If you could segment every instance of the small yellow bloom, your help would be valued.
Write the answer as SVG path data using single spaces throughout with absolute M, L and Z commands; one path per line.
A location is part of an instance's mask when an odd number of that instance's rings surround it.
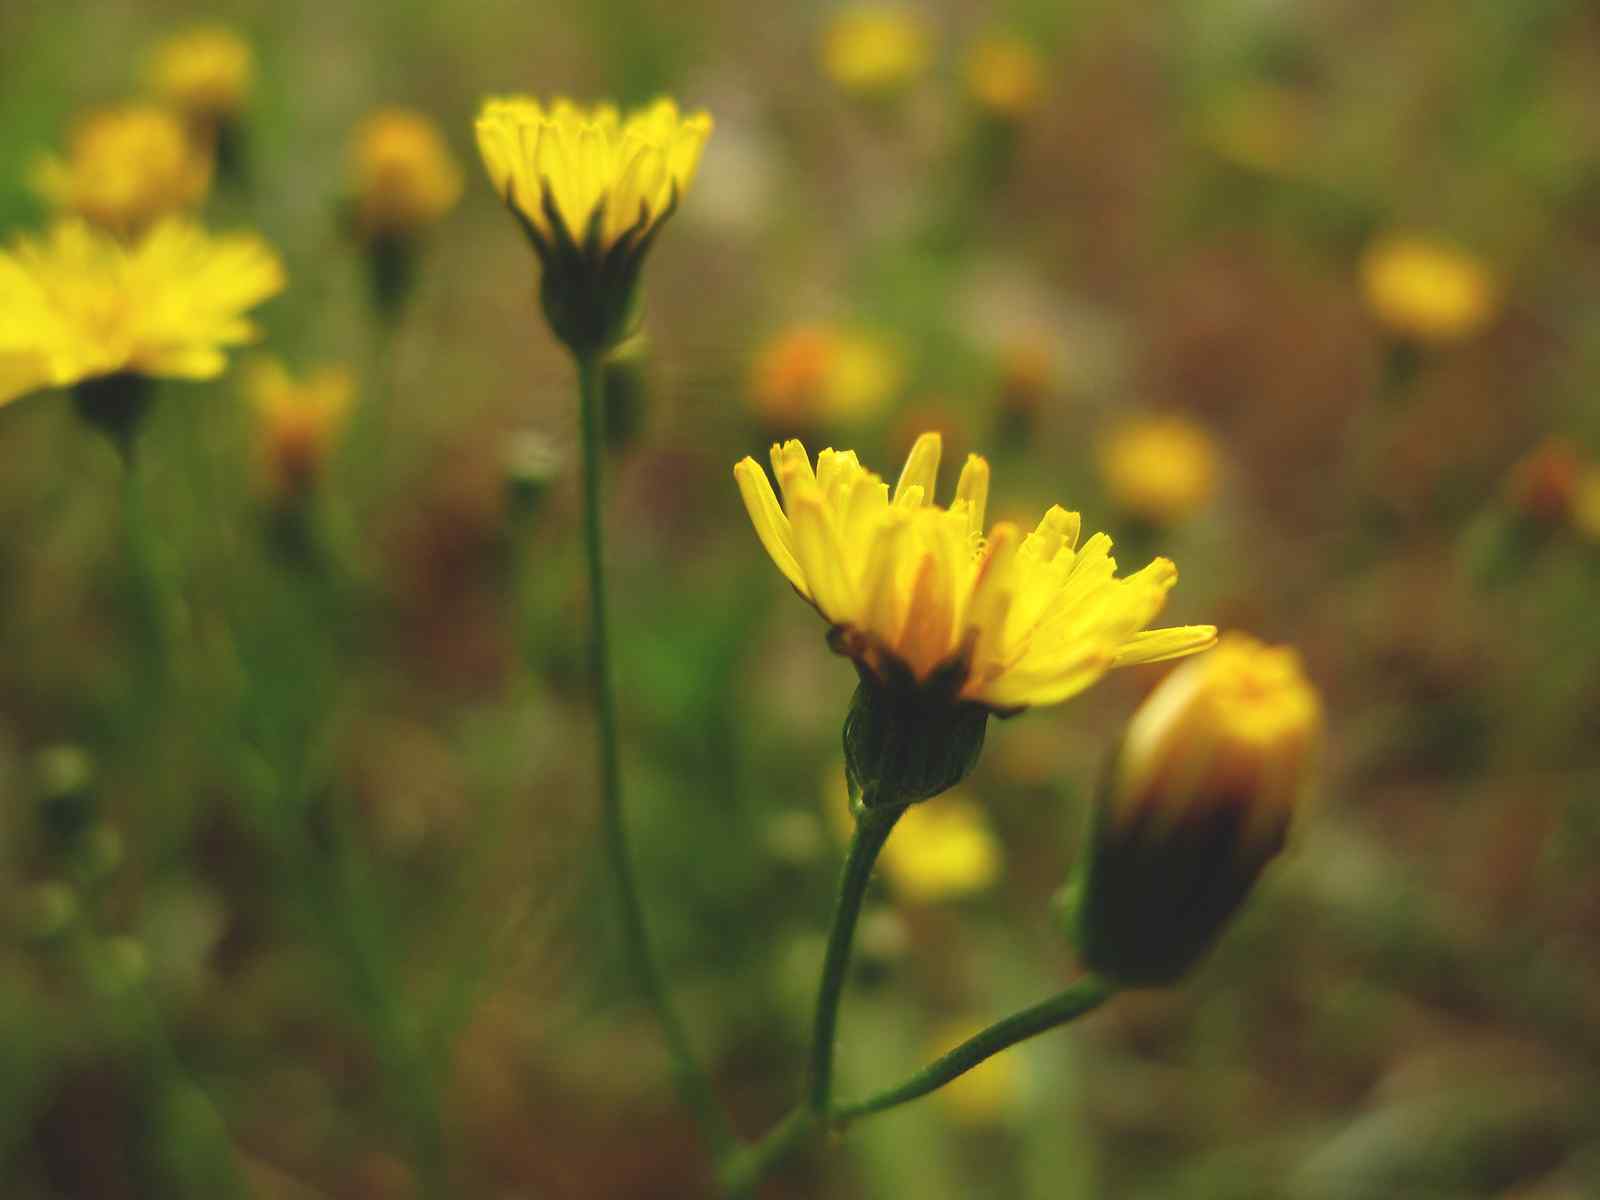
M 995 884 L 1002 865 L 1002 850 L 980 807 L 958 792 L 945 794 L 907 809 L 880 855 L 879 863 L 895 894 L 914 904 L 929 904 L 977 895 Z
M 906 681 L 948 689 L 952 700 L 1003 712 L 1062 701 L 1085 689 L 1114 667 L 1187 655 L 1213 644 L 1215 628 L 1202 626 L 1146 631 L 1178 577 L 1172 562 L 1160 558 L 1130 577 L 1116 579 L 1110 538 L 1098 533 L 1079 548 L 1080 517 L 1055 506 L 1028 536 L 1004 521 L 983 535 L 990 472 L 984 459 L 969 455 L 948 510 L 931 501 L 942 448 L 938 434 L 926 434 L 916 442 L 894 490 L 860 465 L 854 452 L 821 451 L 814 467 L 798 440 L 772 447 L 773 469 L 784 498 L 782 507 L 762 467 L 747 457 L 733 471 L 758 536 L 781 572 L 831 626 L 830 642 L 879 682 Z
M 525 229 L 545 269 L 542 290 L 546 312 L 557 335 L 572 346 L 591 348 L 615 344 L 630 332 L 635 285 L 645 252 L 691 183 L 713 123 L 705 111 L 683 116 L 673 100 L 663 98 L 624 117 L 612 104 L 586 109 L 562 98 L 546 106 L 527 96 L 487 99 L 475 123 L 478 146 L 492 184 Z
M 887 341 L 865 332 L 822 325 L 800 325 L 788 329 L 762 347 L 752 367 L 749 394 L 755 408 L 770 425 L 794 430 L 822 423 L 862 421 L 878 416 L 902 383 L 904 371 L 901 355 Z
M 1110 499 L 1120 510 L 1151 524 L 1164 526 L 1179 523 L 1209 503 L 1215 493 L 1219 459 L 1214 441 L 1202 427 L 1179 415 L 1148 416 L 1124 425 L 1102 443 L 1099 454 L 1099 468 Z
M 965 79 L 968 91 L 978 106 L 990 115 L 1003 120 L 1020 120 L 1036 108 L 1043 90 L 1043 69 L 1039 54 L 1027 40 L 1016 36 L 994 35 L 985 38 L 974 46 L 967 59 Z
M 170 36 L 155 47 L 147 67 L 148 86 L 161 99 L 196 122 L 213 127 L 235 120 L 246 105 L 254 80 L 254 57 L 250 45 L 234 31 L 222 26 L 199 26 Z
M 1361 258 L 1361 275 L 1366 301 L 1373 314 L 1394 333 L 1428 343 L 1441 344 L 1467 339 L 1485 328 L 1497 315 L 1500 305 L 1499 288 L 1486 266 L 1463 250 L 1439 241 L 1411 235 L 1390 235 L 1372 244 Z
M 168 110 L 150 105 L 132 105 L 96 111 L 78 123 L 69 134 L 67 156 L 42 158 L 35 171 L 35 185 L 40 194 L 64 213 L 73 214 L 122 235 L 135 235 L 158 219 L 199 206 L 209 190 L 212 169 L 209 155 L 194 144 L 181 121 Z
M 950 1119 L 962 1125 L 991 1126 L 1002 1123 L 1017 1110 L 1026 1097 L 1026 1056 L 1014 1050 L 994 1055 L 939 1089 L 934 1095 Z M 936 1059 L 954 1050 L 983 1030 L 985 1026 L 975 1021 L 956 1021 L 942 1026 L 930 1040 L 929 1059 Z
M 249 364 L 244 377 L 244 390 L 257 416 L 263 483 L 268 495 L 279 502 L 300 499 L 312 489 L 333 446 L 346 425 L 355 394 L 354 378 L 345 367 L 321 366 L 297 381 L 276 358 L 260 358 Z
M 224 348 L 252 341 L 257 331 L 244 312 L 282 289 L 286 280 L 279 257 L 257 236 L 244 234 L 213 236 L 189 221 L 174 219 L 161 223 L 129 245 L 78 221 L 64 221 L 43 238 L 19 237 L 0 257 L 0 404 L 32 391 L 117 374 L 203 379 L 218 376 L 226 367 Z
M 369 115 L 357 127 L 350 149 L 350 173 L 356 230 L 367 239 L 409 237 L 439 222 L 456 205 L 463 187 L 460 171 L 435 124 L 422 114 L 402 108 L 383 108 Z
M 926 21 L 913 10 L 892 5 L 865 4 L 841 11 L 828 26 L 822 39 L 822 65 L 829 78 L 845 92 L 877 99 L 902 89 L 924 74 L 931 62 L 933 39 Z

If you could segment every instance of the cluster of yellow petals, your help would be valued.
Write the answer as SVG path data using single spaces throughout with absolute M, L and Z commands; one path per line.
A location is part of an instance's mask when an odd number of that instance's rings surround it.
M 692 181 L 713 122 L 703 110 L 686 116 L 666 97 L 625 116 L 609 103 L 587 109 L 560 97 L 547 106 L 528 96 L 486 100 L 476 121 L 477 143 L 494 188 L 549 243 L 560 240 L 545 210 L 552 207 L 565 235 L 582 246 L 593 218 L 598 217 L 600 246 L 607 249 L 625 238 L 641 239 L 667 216 Z
M 840 11 L 825 30 L 820 51 L 824 73 L 842 90 L 869 98 L 891 94 L 915 81 L 930 67 L 933 50 L 933 36 L 924 18 L 909 8 L 885 4 L 866 4 Z
M 760 541 L 786 578 L 843 635 L 843 643 L 863 665 L 881 676 L 902 669 L 922 683 L 941 668 L 962 667 L 959 698 L 1003 711 L 1063 701 L 1090 686 L 1112 667 L 1162 660 L 1203 650 L 1215 641 L 1215 627 L 1196 626 L 1146 631 L 1178 577 L 1173 563 L 1161 557 L 1130 577 L 1116 578 L 1109 537 L 1098 533 L 1079 547 L 1080 516 L 1054 506 L 1028 536 L 1006 521 L 983 534 L 989 479 L 988 464 L 976 455 L 969 456 L 948 509 L 932 503 L 942 444 L 937 434 L 924 434 L 914 445 L 892 495 L 884 480 L 860 465 L 854 452 L 822 451 L 814 467 L 798 440 L 772 447 L 773 469 L 783 496 L 782 506 L 761 466 L 748 457 L 735 466 L 734 474 Z
M 384 108 L 368 115 L 357 127 L 350 149 L 350 170 L 356 228 L 365 237 L 405 236 L 416 233 L 440 221 L 456 205 L 463 187 L 462 174 L 436 125 L 422 114 L 403 108 Z
M 216 123 L 236 118 L 247 101 L 254 79 L 254 57 L 250 45 L 232 30 L 222 26 L 199 26 L 170 36 L 157 45 L 151 54 L 146 73 L 150 89 L 167 103 L 196 120 Z
M 244 391 L 256 414 L 259 429 L 264 485 L 271 496 L 285 500 L 303 494 L 314 483 L 328 454 L 347 423 L 355 394 L 354 378 L 348 369 L 337 366 L 318 367 L 297 380 L 276 358 L 262 357 L 250 363 L 244 374 Z
M 21 237 L 0 258 L 0 404 L 39 388 L 70 385 L 85 379 L 124 372 L 196 379 L 218 376 L 226 366 L 224 348 L 252 341 L 258 332 L 244 313 L 283 288 L 286 276 L 278 256 L 257 236 L 244 234 L 214 236 L 187 220 L 173 219 L 159 224 L 133 243 L 124 243 L 80 221 L 64 221 L 42 238 Z
M 1398 334 L 1436 345 L 1466 339 L 1481 331 L 1499 313 L 1500 289 L 1486 266 L 1465 251 L 1439 240 L 1411 235 L 1392 235 L 1376 241 L 1362 256 L 1360 271 L 1367 305 L 1380 322 Z
M 1044 88 L 1043 69 L 1040 56 L 1031 43 L 1019 36 L 993 35 L 980 40 L 972 49 L 966 63 L 965 78 L 968 92 L 978 106 L 995 117 L 1007 120 L 1016 120 L 1025 117 L 1037 107 Z
M 172 112 L 158 106 L 134 104 L 92 112 L 70 131 L 65 157 L 47 156 L 37 165 L 33 182 L 42 196 L 57 208 L 123 235 L 135 234 L 160 218 L 199 206 L 209 190 L 212 168 L 210 153 L 193 141 L 184 125 Z
M 1215 493 L 1218 473 L 1218 452 L 1214 439 L 1203 427 L 1177 414 L 1141 417 L 1114 430 L 1099 447 L 1099 467 L 1109 498 L 1121 511 L 1158 526 L 1179 523 L 1207 505 Z

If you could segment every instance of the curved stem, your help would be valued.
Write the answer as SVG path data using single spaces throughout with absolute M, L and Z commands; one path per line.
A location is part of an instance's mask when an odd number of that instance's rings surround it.
M 835 1124 L 842 1126 L 856 1119 L 892 1108 L 935 1091 L 1004 1049 L 1090 1012 L 1115 994 L 1115 984 L 1090 974 L 1054 997 L 993 1024 L 898 1085 L 857 1102 L 839 1105 L 830 1114 Z
M 860 813 L 841 874 L 839 889 L 822 973 L 814 1022 L 808 1096 L 808 1105 L 814 1114 L 825 1114 L 830 1106 L 838 1011 L 847 972 L 858 917 L 875 862 L 903 808 L 895 807 L 887 809 L 864 808 Z
M 668 996 L 665 981 L 652 954 L 624 832 L 617 727 L 608 633 L 602 510 L 602 483 L 604 430 L 603 364 L 600 355 L 590 352 L 575 355 L 579 380 L 584 484 L 584 520 L 591 618 L 592 671 L 598 709 L 602 797 L 601 820 L 603 841 L 616 892 L 626 956 L 665 1036 L 679 1093 L 709 1137 L 714 1153 L 720 1158 L 737 1143 L 727 1116 L 718 1104 L 684 1028 Z

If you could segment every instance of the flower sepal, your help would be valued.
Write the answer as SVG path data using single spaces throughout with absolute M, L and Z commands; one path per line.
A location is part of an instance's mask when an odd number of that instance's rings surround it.
M 79 417 L 108 437 L 125 459 L 130 456 L 139 430 L 154 399 L 153 389 L 149 378 L 132 372 L 125 371 L 83 379 L 73 389 L 74 404 Z

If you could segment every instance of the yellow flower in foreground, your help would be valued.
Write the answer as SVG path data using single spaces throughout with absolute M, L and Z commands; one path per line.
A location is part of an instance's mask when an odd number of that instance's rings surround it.
M 418 233 L 442 219 L 456 204 L 463 188 L 461 173 L 435 124 L 422 114 L 402 108 L 383 108 L 369 115 L 358 125 L 349 151 L 354 223 L 359 234 L 366 238 L 406 237 Z
M 1079 547 L 1080 516 L 1054 506 L 1028 536 L 1004 521 L 983 535 L 989 479 L 988 464 L 975 455 L 968 458 L 949 509 L 932 503 L 942 444 L 937 434 L 925 434 L 916 442 L 894 490 L 860 465 L 854 452 L 821 451 L 814 468 L 798 440 L 772 447 L 773 468 L 784 498 L 782 507 L 762 467 L 747 457 L 733 471 L 757 533 L 779 570 L 831 625 L 830 642 L 879 683 L 923 686 L 1000 713 L 1062 701 L 1087 688 L 1113 667 L 1188 655 L 1213 644 L 1215 628 L 1198 626 L 1146 631 L 1178 577 L 1172 562 L 1160 558 L 1130 577 L 1116 579 L 1110 538 L 1098 533 Z
M 1113 432 L 1100 447 L 1099 466 L 1110 499 L 1123 511 L 1158 526 L 1178 523 L 1208 504 L 1215 491 L 1218 468 L 1216 443 L 1202 427 L 1178 415 L 1164 415 L 1138 419 Z
M 250 45 L 234 31 L 222 26 L 200 26 L 172 35 L 158 44 L 152 53 L 146 70 L 150 88 L 163 100 L 196 121 L 214 126 L 237 118 L 247 102 L 254 79 L 254 57 Z
M 487 99 L 475 123 L 478 146 L 492 184 L 524 228 L 543 266 L 542 298 L 555 333 L 571 346 L 590 350 L 613 344 L 628 334 L 638 274 L 648 247 L 691 183 L 713 123 L 705 111 L 683 116 L 674 101 L 664 98 L 624 116 L 611 104 L 585 108 L 561 98 L 546 106 L 526 96 Z
M 985 38 L 974 46 L 967 60 L 965 77 L 968 91 L 979 107 L 993 116 L 1007 120 L 1016 120 L 1026 116 L 1037 107 L 1043 88 L 1043 72 L 1040 57 L 1032 45 L 1021 37 L 997 35 Z
M 136 233 L 158 219 L 195 207 L 206 197 L 211 177 L 211 157 L 192 142 L 181 121 L 166 109 L 147 105 L 131 105 L 94 112 L 77 124 L 69 134 L 66 158 L 45 157 L 35 169 L 35 184 L 40 194 L 56 207 L 123 235 Z
M 244 388 L 258 419 L 263 480 L 269 495 L 279 501 L 292 501 L 305 495 L 314 486 L 333 445 L 345 427 L 355 395 L 355 383 L 350 371 L 338 366 L 319 367 L 297 381 L 277 359 L 262 358 L 250 363 L 245 373 Z
M 1497 314 L 1500 303 L 1498 286 L 1485 265 L 1471 255 L 1445 243 L 1406 234 L 1381 238 L 1368 249 L 1361 260 L 1361 276 L 1367 305 L 1379 320 L 1397 334 L 1430 343 L 1446 343 L 1469 338 L 1484 328 Z
M 34 390 L 118 374 L 199 379 L 218 376 L 226 368 L 225 348 L 254 340 L 257 331 L 244 313 L 283 288 L 286 278 L 279 258 L 260 238 L 249 234 L 212 235 L 191 222 L 174 219 L 160 224 L 130 245 L 77 221 L 62 222 L 43 238 L 22 237 L 0 256 L 0 404 Z
M 911 83 L 928 69 L 932 55 L 932 35 L 922 16 L 909 9 L 890 5 L 864 5 L 843 11 L 835 17 L 824 33 L 821 52 L 823 69 L 836 85 L 847 92 L 872 97 L 887 95 Z
M 901 357 L 893 345 L 869 333 L 824 325 L 797 325 L 783 332 L 763 346 L 752 367 L 749 394 L 758 413 L 773 426 L 794 430 L 824 422 L 868 420 L 879 414 L 900 386 L 905 372 Z

